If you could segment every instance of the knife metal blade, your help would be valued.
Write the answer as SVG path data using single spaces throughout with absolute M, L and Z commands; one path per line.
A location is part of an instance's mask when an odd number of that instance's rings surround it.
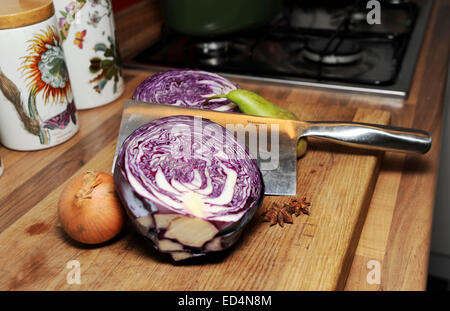
M 147 123 L 159 118 L 178 115 L 185 115 L 208 119 L 230 130 L 248 147 L 250 153 L 256 160 L 264 181 L 266 195 L 296 195 L 297 167 L 297 143 L 299 138 L 312 136 L 339 144 L 368 149 L 383 150 L 402 152 L 426 153 L 431 147 L 432 140 L 430 135 L 425 131 L 415 129 L 385 126 L 372 124 L 349 122 L 309 122 L 256 116 L 239 113 L 220 112 L 141 102 L 128 100 L 125 104 L 114 157 L 113 172 L 117 156 L 124 141 L 134 130 Z
M 265 195 L 296 195 L 297 142 L 302 122 L 255 116 L 236 113 L 220 112 L 156 104 L 152 104 L 128 100 L 125 104 L 114 157 L 113 170 L 118 153 L 125 139 L 137 128 L 153 120 L 168 116 L 185 115 L 208 119 L 228 129 L 232 128 L 237 138 L 247 145 L 250 153 L 256 160 L 262 175 L 265 187 Z M 258 143 L 250 145 L 250 138 L 257 137 Z M 267 141 L 261 143 L 263 139 Z

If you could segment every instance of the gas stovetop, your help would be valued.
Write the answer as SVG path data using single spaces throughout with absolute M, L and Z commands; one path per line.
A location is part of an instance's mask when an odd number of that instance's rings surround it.
M 399 0 L 381 1 L 381 23 L 369 25 L 366 18 L 369 11 L 366 7 L 367 1 L 287 1 L 283 12 L 268 25 L 249 31 L 226 36 L 205 39 L 186 36 L 172 32 L 163 25 L 160 38 L 150 46 L 126 63 L 126 67 L 155 69 L 170 68 L 194 68 L 217 72 L 225 75 L 260 80 L 359 92 L 389 95 L 399 97 L 407 97 L 433 1 L 415 1 Z

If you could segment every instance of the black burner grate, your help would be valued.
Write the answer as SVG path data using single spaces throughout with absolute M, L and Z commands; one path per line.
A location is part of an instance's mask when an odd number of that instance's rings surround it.
M 195 68 L 231 74 L 279 79 L 333 82 L 373 86 L 388 86 L 395 83 L 419 10 L 416 2 L 400 1 L 397 5 L 385 0 L 382 4 L 382 21 L 380 25 L 368 25 L 365 19 L 367 11 L 365 7 L 366 1 L 344 1 L 345 6 L 335 1 L 287 1 L 285 9 L 271 24 L 251 31 L 208 40 L 184 36 L 173 32 L 163 26 L 160 39 L 133 59 L 136 63 L 173 68 Z M 325 3 L 334 3 L 332 8 L 326 7 Z M 340 56 L 353 55 L 350 59 Z

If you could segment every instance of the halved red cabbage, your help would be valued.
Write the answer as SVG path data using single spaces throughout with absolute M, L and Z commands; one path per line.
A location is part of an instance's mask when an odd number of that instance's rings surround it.
M 256 161 L 252 159 L 246 147 L 232 133 L 210 120 L 188 116 L 172 116 L 155 120 L 135 130 L 124 142 L 117 158 L 114 176 L 117 191 L 130 217 L 139 231 L 151 240 L 159 251 L 170 253 L 176 261 L 228 248 L 238 239 L 244 227 L 253 216 L 260 204 L 263 196 L 263 183 Z
M 143 81 L 136 89 L 133 95 L 133 99 L 146 102 L 173 105 L 191 108 L 198 108 L 214 110 L 218 111 L 235 112 L 239 111 L 236 105 L 225 98 L 221 98 L 210 100 L 207 105 L 203 106 L 205 100 L 212 96 L 226 94 L 233 90 L 239 88 L 230 81 L 217 74 L 199 70 L 189 70 L 171 70 L 154 74 Z

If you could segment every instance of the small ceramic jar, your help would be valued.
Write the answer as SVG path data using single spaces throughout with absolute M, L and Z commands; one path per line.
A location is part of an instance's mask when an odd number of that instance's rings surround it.
M 78 123 L 68 74 L 60 43 L 52 1 L 46 0 L 22 0 L 20 1 L 7 1 L 0 6 L 0 44 L 1 48 L 0 67 L 0 141 L 4 146 L 12 149 L 25 151 L 43 149 L 57 145 L 71 138 L 78 131 Z
M 112 9 L 110 0 L 54 0 L 59 32 L 62 39 L 62 45 L 71 81 L 77 109 L 88 109 L 104 105 L 120 97 L 124 90 L 124 84 L 122 76 L 122 66 L 116 36 Z

